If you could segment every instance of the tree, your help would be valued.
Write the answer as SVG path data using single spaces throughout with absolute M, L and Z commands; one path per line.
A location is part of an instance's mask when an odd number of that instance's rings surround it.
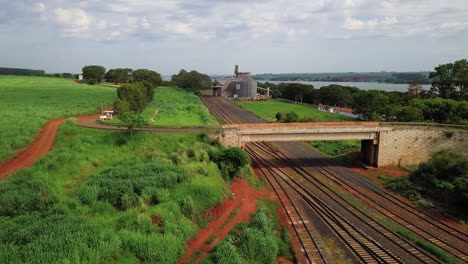
M 354 95 L 354 104 L 353 108 L 354 112 L 363 116 L 366 120 L 380 121 L 387 112 L 388 114 L 389 106 L 389 97 L 377 90 L 363 91 L 361 90 Z
M 105 79 L 109 82 L 118 83 L 125 83 L 129 82 L 132 75 L 133 70 L 128 68 L 120 68 L 116 69 L 112 69 L 108 71 L 105 75 Z
M 296 112 L 292 111 L 291 112 L 287 112 L 285 115 L 283 122 L 286 123 L 293 123 L 298 122 L 299 118 Z
M 161 75 L 158 73 L 154 71 L 146 69 L 138 69 L 133 72 L 133 82 L 141 82 L 145 81 L 149 83 L 155 88 L 161 85 L 162 81 Z
M 468 100 L 468 60 L 464 59 L 463 60 L 459 60 L 452 63 L 442 64 L 434 68 L 435 71 L 430 73 L 429 77 L 433 79 L 431 90 L 438 93 L 440 97 L 448 99 L 461 100 Z
M 209 89 L 211 86 L 211 80 L 208 75 L 200 73 L 196 71 L 194 71 L 188 72 L 182 69 L 183 70 L 180 70 L 179 74 L 175 75 L 172 76 L 172 80 L 178 87 L 186 89 L 193 92 L 198 93 L 203 89 Z
M 439 97 L 431 99 L 415 99 L 411 101 L 409 105 L 422 111 L 425 120 L 440 123 L 465 124 L 468 122 L 468 102 L 464 101 L 460 102 L 450 99 L 445 99 Z
M 230 147 L 221 151 L 213 152 L 209 152 L 210 159 L 217 163 L 223 175 L 228 178 L 232 180 L 238 173 L 243 167 L 249 164 L 249 160 L 247 156 L 243 151 L 243 150 L 237 147 Z
M 283 91 L 282 93 L 282 97 L 291 100 L 302 103 L 304 99 L 304 98 L 313 100 L 313 89 L 314 91 L 313 85 L 309 85 L 297 83 L 289 83 L 284 86 L 281 87 Z M 311 103 L 313 102 L 307 101 L 305 101 Z
M 319 89 L 317 96 L 319 101 L 323 104 L 335 106 L 346 107 L 352 106 L 354 102 L 352 94 L 350 89 L 346 89 L 344 86 L 338 85 L 330 85 L 328 86 L 324 86 Z
M 121 113 L 119 117 L 127 126 L 128 130 L 131 135 L 133 135 L 134 131 L 134 128 L 143 126 L 145 123 L 143 119 L 139 113 L 132 111 L 128 111 Z
M 456 203 L 460 209 L 464 209 L 468 204 L 468 160 L 467 156 L 453 151 L 449 149 L 444 149 L 431 154 L 430 160 L 420 164 L 416 171 L 413 172 L 410 176 L 411 181 L 422 188 L 425 192 L 433 197 L 444 200 L 450 203 Z
M 147 102 L 147 96 L 144 91 L 146 91 L 145 86 L 141 83 L 136 83 L 132 84 L 127 84 L 122 86 L 117 89 L 117 96 L 121 101 L 125 101 L 126 103 L 121 102 L 116 100 L 116 105 L 128 104 L 128 111 L 132 111 L 136 113 L 141 113 L 146 106 Z M 125 112 L 126 109 L 116 109 L 120 112 Z
M 89 66 L 85 66 L 82 70 L 84 80 L 90 84 L 93 84 L 100 83 L 104 77 L 105 73 L 106 72 L 104 67 L 96 65 L 93 65 Z
M 411 122 L 422 121 L 425 119 L 421 110 L 415 107 L 411 106 L 403 106 L 397 110 L 397 114 L 396 115 L 397 121 L 402 122 Z
M 277 122 L 280 122 L 282 120 L 283 116 L 284 115 L 280 112 L 278 112 L 278 114 L 277 112 L 275 116 L 277 120 Z

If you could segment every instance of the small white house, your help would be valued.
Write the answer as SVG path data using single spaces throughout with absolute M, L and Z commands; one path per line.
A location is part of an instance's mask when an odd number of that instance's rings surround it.
M 78 75 L 78 80 L 81 80 L 79 81 L 83 80 L 83 75 L 81 74 Z

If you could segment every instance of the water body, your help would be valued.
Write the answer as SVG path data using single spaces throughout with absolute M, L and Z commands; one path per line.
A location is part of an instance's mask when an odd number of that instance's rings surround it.
M 268 81 L 271 83 L 297 83 L 310 84 L 314 86 L 314 88 L 318 88 L 329 85 L 334 84 L 345 86 L 349 86 L 356 87 L 363 90 L 376 90 L 393 91 L 406 92 L 408 88 L 408 84 L 393 84 L 389 83 L 367 82 L 328 82 L 322 81 L 324 82 L 312 81 Z M 424 90 L 429 90 L 432 85 L 422 85 Z M 259 81 L 262 82 L 267 82 L 265 81 Z

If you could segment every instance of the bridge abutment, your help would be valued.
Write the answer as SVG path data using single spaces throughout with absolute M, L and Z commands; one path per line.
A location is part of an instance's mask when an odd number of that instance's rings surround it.
M 364 162 L 372 166 L 380 167 L 385 166 L 405 166 L 417 164 L 428 159 L 431 152 L 444 148 L 451 148 L 463 153 L 468 149 L 468 127 L 463 126 L 428 124 L 394 123 L 356 122 L 318 123 L 300 123 L 286 124 L 282 123 L 250 124 L 237 124 L 223 125 L 223 134 L 220 139 L 221 143 L 226 146 L 232 146 L 243 147 L 246 142 L 275 141 L 302 141 L 325 140 L 343 140 L 356 139 L 361 140 L 361 151 Z

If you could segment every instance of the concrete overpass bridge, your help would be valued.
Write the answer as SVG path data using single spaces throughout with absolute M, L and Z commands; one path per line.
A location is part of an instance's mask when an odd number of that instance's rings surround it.
M 468 148 L 468 126 L 442 125 L 419 123 L 390 123 L 368 122 L 315 122 L 313 123 L 272 123 L 250 124 L 230 124 L 222 125 L 223 132 L 220 138 L 221 143 L 227 146 L 236 146 L 243 147 L 245 143 L 251 142 L 272 141 L 302 141 L 325 140 L 361 140 L 361 150 L 363 161 L 373 166 L 383 166 L 396 165 L 405 166 L 419 163 L 428 159 L 430 153 L 443 148 L 453 148 L 464 153 Z

